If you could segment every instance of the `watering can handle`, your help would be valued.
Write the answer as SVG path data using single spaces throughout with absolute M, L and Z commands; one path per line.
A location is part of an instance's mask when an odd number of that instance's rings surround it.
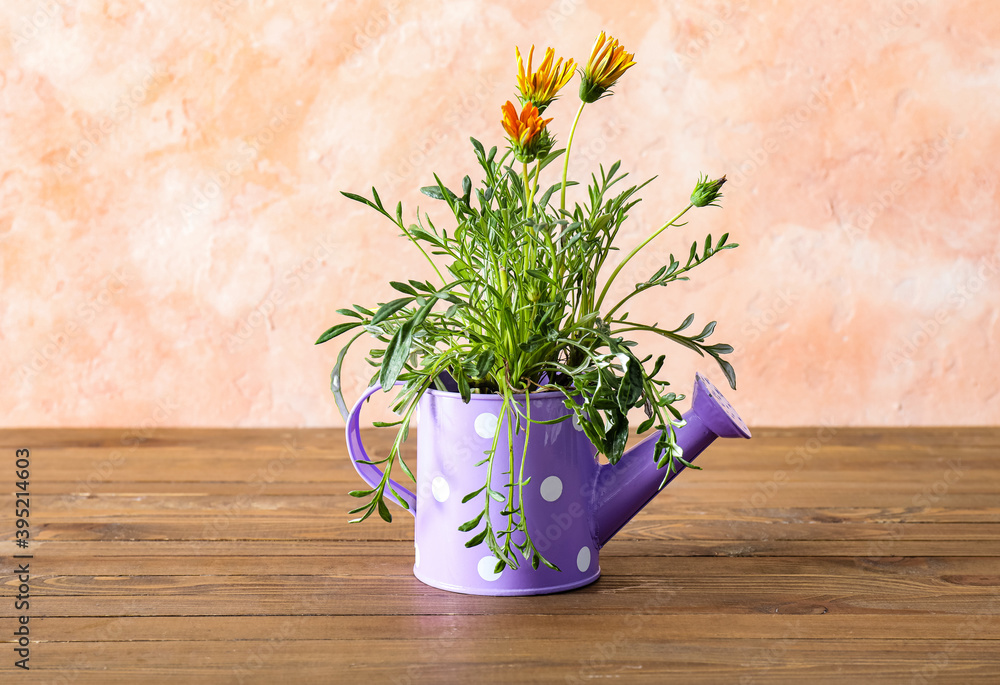
M 381 385 L 377 383 L 365 391 L 357 402 L 347 418 L 346 436 L 348 451 L 355 469 L 364 481 L 371 487 L 377 487 L 383 476 L 383 472 L 374 464 L 364 463 L 370 459 L 362 444 L 360 430 L 360 415 L 362 406 L 371 395 L 381 389 Z M 391 478 L 389 482 L 390 487 L 384 493 L 386 497 L 415 515 L 416 505 L 416 495 Z M 399 494 L 398 498 L 394 492 Z

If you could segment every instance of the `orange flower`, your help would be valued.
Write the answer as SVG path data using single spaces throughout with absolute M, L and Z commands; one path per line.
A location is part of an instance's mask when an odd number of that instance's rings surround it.
M 613 86 L 626 70 L 635 64 L 633 60 L 634 54 L 626 52 L 623 46 L 619 44 L 618 40 L 608 36 L 602 31 L 596 41 L 590 58 L 584 71 L 579 93 L 582 100 L 588 103 L 594 102 L 605 94 L 607 90 Z
M 536 106 L 541 113 L 554 100 L 557 92 L 569 82 L 573 75 L 575 64 L 574 59 L 569 59 L 564 65 L 562 57 L 555 61 L 553 48 L 547 48 L 542 62 L 536 71 L 532 72 L 532 64 L 534 45 L 529 52 L 526 69 L 518 48 L 515 48 L 518 67 L 517 83 L 522 103 L 530 102 Z
M 530 102 L 525 103 L 519 115 L 513 103 L 508 100 L 502 107 L 503 118 L 501 123 L 509 137 L 516 157 L 520 161 L 527 163 L 548 152 L 553 143 L 546 130 L 546 126 L 552 119 L 542 119 L 537 107 Z

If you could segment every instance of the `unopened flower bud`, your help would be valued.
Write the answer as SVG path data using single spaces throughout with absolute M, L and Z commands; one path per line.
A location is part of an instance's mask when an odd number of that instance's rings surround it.
M 691 204 L 697 207 L 711 206 L 720 206 L 714 203 L 721 196 L 721 189 L 727 179 L 725 175 L 717 180 L 711 180 L 706 177 L 700 177 L 690 198 Z

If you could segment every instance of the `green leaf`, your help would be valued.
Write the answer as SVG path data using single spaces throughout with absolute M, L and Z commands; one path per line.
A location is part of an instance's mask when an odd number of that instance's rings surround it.
M 734 390 L 736 390 L 736 374 L 734 368 L 729 362 L 717 357 L 715 358 L 725 374 L 730 386 Z
M 439 200 L 445 200 L 451 203 L 458 199 L 458 197 L 455 193 L 441 185 L 437 185 L 433 186 L 420 187 L 420 191 L 427 196 Z M 447 197 L 446 199 L 445 193 L 447 193 Z
M 371 201 L 364 197 L 354 193 L 343 191 L 341 191 L 341 194 L 346 197 L 357 202 L 364 204 L 378 211 L 379 211 L 379 207 Z
M 388 522 L 392 522 L 392 517 L 389 511 L 387 506 L 382 498 L 379 498 L 377 506 L 379 515 L 384 521 Z
M 458 366 L 455 370 L 454 376 L 463 402 L 467 404 L 471 401 L 471 390 L 467 376 L 461 366 Z
M 363 324 L 361 321 L 355 321 L 353 322 L 347 322 L 335 325 L 323 333 L 317 340 L 315 344 L 321 344 L 336 337 Z
M 542 195 L 537 203 L 539 207 L 546 207 L 553 193 L 562 188 L 561 183 L 557 183 L 548 188 Z M 578 185 L 578 182 L 572 181 L 567 181 L 566 186 L 568 187 Z
M 708 323 L 699 335 L 695 337 L 696 340 L 703 341 L 713 333 L 717 323 L 716 321 L 712 321 Z
M 480 494 L 486 487 L 485 484 L 484 486 L 475 491 L 468 494 L 462 499 L 462 504 L 466 503 L 474 498 Z
M 349 496 L 354 497 L 360 498 L 361 497 L 366 497 L 374 492 L 373 488 L 368 490 L 354 490 L 349 492 Z
M 387 319 L 395 313 L 410 304 L 415 299 L 412 297 L 404 297 L 389 302 L 382 305 L 371 320 L 371 325 L 376 325 Z
M 634 405 L 641 395 L 643 388 L 643 378 L 641 366 L 636 359 L 630 356 L 626 363 L 625 373 L 621 380 L 618 390 L 617 397 L 618 405 L 623 414 L 627 412 Z
M 397 498 L 399 505 L 405 509 L 409 511 L 410 507 L 405 498 L 390 485 L 389 484 L 389 488 L 392 494 Z
M 478 526 L 481 520 L 485 513 L 485 510 L 480 512 L 477 516 L 459 526 L 458 530 L 462 532 L 468 532 L 472 530 Z
M 561 572 L 561 570 L 558 566 L 551 562 L 546 559 L 545 557 L 541 556 L 540 558 L 542 563 L 549 568 L 558 572 Z
M 385 351 L 385 355 L 382 361 L 379 378 L 380 385 L 386 390 L 390 389 L 395 383 L 406 362 L 411 350 L 414 333 L 422 324 L 436 300 L 431 298 L 415 315 L 404 323 L 393 335 Z
M 396 281 L 390 281 L 390 286 L 398 291 L 402 292 L 406 294 L 416 296 L 417 292 L 408 284 Z
M 488 530 L 483 530 L 478 534 L 465 543 L 465 548 L 470 548 L 478 545 L 482 543 L 486 536 Z
M 474 369 L 474 379 L 481 380 L 485 379 L 494 366 L 495 360 L 495 353 L 491 350 L 486 350 L 476 359 Z

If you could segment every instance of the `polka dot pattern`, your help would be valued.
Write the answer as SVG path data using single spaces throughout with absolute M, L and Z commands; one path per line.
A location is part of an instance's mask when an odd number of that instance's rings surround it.
M 448 498 L 450 494 L 450 487 L 447 481 L 443 477 L 439 476 L 433 479 L 431 485 L 432 496 L 439 502 L 445 502 Z
M 556 476 L 548 476 L 541 484 L 540 489 L 540 493 L 543 499 L 549 502 L 555 502 L 561 496 L 563 489 L 563 482 Z
M 485 439 L 491 439 L 496 435 L 498 422 L 498 417 L 490 413 L 483 413 L 476 417 L 474 424 L 475 432 L 481 437 Z
M 497 562 L 496 558 L 491 555 L 482 558 L 478 564 L 478 573 L 485 581 L 494 581 L 501 577 L 501 573 L 493 573 Z
M 577 567 L 580 572 L 585 572 L 590 568 L 591 562 L 591 551 L 589 547 L 583 547 L 579 552 L 577 558 Z

